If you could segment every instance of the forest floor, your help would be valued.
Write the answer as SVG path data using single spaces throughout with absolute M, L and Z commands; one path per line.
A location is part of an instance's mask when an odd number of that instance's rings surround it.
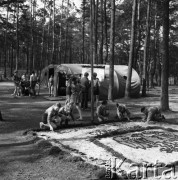
M 40 96 L 34 98 L 28 97 L 21 97 L 15 98 L 11 95 L 13 92 L 13 83 L 9 82 L 0 82 L 0 109 L 5 121 L 0 122 L 0 179 L 5 180 L 27 180 L 25 179 L 34 180 L 40 180 L 44 179 L 48 180 L 76 180 L 103 179 L 106 173 L 104 168 L 98 164 L 83 161 L 84 158 L 77 153 L 71 150 L 70 144 L 72 144 L 73 140 L 68 144 L 62 144 L 69 147 L 61 146 L 57 149 L 53 148 L 59 144 L 60 140 L 56 143 L 52 142 L 51 139 L 55 140 L 53 133 L 43 132 L 38 132 L 39 126 L 39 122 L 41 121 L 41 117 L 46 108 L 55 103 L 55 98 L 51 102 L 47 97 L 47 89 L 43 88 L 41 91 Z M 83 112 L 84 122 L 71 123 L 68 129 L 61 129 L 55 132 L 56 134 L 64 133 L 64 135 L 77 132 L 82 133 L 81 129 L 100 129 L 113 127 L 113 131 L 117 127 L 133 127 L 135 126 L 140 127 L 145 127 L 144 123 L 137 119 L 132 122 L 107 122 L 107 124 L 90 125 L 90 111 L 88 110 Z M 143 106 L 158 106 L 160 103 L 160 88 L 157 87 L 148 91 L 148 96 L 144 98 L 139 98 L 126 100 L 123 98 L 117 100 L 117 102 L 126 104 L 129 109 L 136 117 L 141 116 L 140 109 Z M 170 111 L 164 112 L 166 119 L 164 123 L 155 125 L 158 126 L 166 127 L 173 126 L 177 131 L 178 117 L 178 105 L 177 107 L 178 99 L 177 95 L 178 93 L 178 87 L 172 86 L 169 88 L 170 106 Z M 110 109 L 113 119 L 115 114 L 115 103 L 109 103 Z M 44 140 L 44 137 L 48 137 L 49 141 Z M 77 158 L 72 155 L 76 153 L 77 154 Z M 177 154 L 173 154 L 173 156 L 178 158 Z M 62 105 L 64 102 L 61 98 Z M 93 155 L 94 159 L 95 155 Z

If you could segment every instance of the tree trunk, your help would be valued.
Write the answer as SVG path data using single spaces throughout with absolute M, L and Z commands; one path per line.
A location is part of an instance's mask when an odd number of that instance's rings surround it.
M 51 64 L 54 64 L 54 55 L 55 41 L 55 0 L 53 0 L 53 19 L 52 32 L 52 45 L 51 58 Z
M 95 0 L 90 0 L 90 54 L 91 70 L 91 121 L 94 121 L 94 96 L 92 92 L 93 92 L 93 85 L 94 87 L 93 80 L 93 45 L 94 47 L 93 38 L 93 19 L 94 21 L 93 13 L 94 15 L 93 11 L 94 13 L 93 5 L 95 2 Z
M 132 67 L 134 59 L 134 50 L 135 42 L 135 38 L 136 22 L 135 24 L 136 20 L 136 12 L 137 4 L 137 0 L 134 0 L 132 14 L 132 20 L 131 35 L 131 41 L 130 48 L 129 61 L 128 70 L 126 84 L 125 94 L 125 98 L 129 98 L 131 95 L 131 83 L 132 71 Z
M 105 63 L 104 61 L 105 65 L 108 61 L 108 42 L 107 27 L 107 6 L 106 8 L 107 4 L 107 0 L 104 0 L 104 20 L 105 34 L 105 46 L 106 50 Z
M 137 45 L 134 52 L 136 53 L 134 53 L 134 57 L 133 68 L 135 69 L 137 68 L 138 58 L 139 60 L 139 55 L 141 40 L 141 32 L 140 17 L 140 8 L 141 0 L 138 0 L 137 5 L 137 25 L 136 23 L 137 29 L 137 33 L 135 33 L 135 37 L 137 37 Z
M 114 51 L 115 35 L 115 0 L 112 0 L 111 3 L 111 23 L 110 38 L 110 62 L 109 77 L 109 83 L 108 96 L 108 100 L 109 100 L 113 101 L 114 97 L 113 95 L 114 85 Z
M 143 67 L 143 71 L 142 84 L 143 82 L 142 87 L 142 96 L 146 96 L 146 86 L 147 82 L 146 84 L 147 74 L 147 66 L 148 62 L 147 64 L 148 54 L 148 44 L 150 32 L 150 12 L 151 0 L 148 0 L 147 10 L 147 14 L 146 27 L 146 33 L 144 47 L 144 54 Z
M 8 27 L 8 22 L 9 8 L 9 0 L 7 0 L 7 8 L 6 23 L 5 38 L 5 48 L 4 46 L 5 49 L 4 54 L 5 52 L 4 66 L 4 76 L 6 79 L 7 73 L 7 48 L 8 50 L 7 45 L 7 33 L 8 29 L 7 31 Z
M 18 70 L 19 55 L 19 36 L 18 38 L 19 34 L 18 36 L 19 26 L 18 28 L 19 24 L 19 4 L 17 1 L 16 6 L 16 68 L 14 69 Z
M 68 29 L 69 25 L 68 21 L 69 9 L 69 0 L 67 2 L 67 11 L 66 24 L 65 38 L 65 47 L 64 54 L 65 52 L 64 59 L 65 63 L 67 63 L 67 59 L 68 45 Z
M 94 47 L 95 53 L 95 62 L 94 60 L 95 64 L 98 64 L 98 52 L 97 54 L 98 50 L 98 0 L 96 0 L 95 11 L 95 23 L 94 28 L 95 32 L 94 30 L 95 40 L 95 49 Z
M 101 26 L 100 44 L 99 55 L 99 63 L 102 64 L 103 64 L 103 40 L 104 36 L 103 23 L 103 0 L 101 0 L 100 3 L 101 3 L 100 6 L 101 20 L 100 19 L 101 23 L 100 27 Z
M 163 19 L 163 53 L 162 66 L 161 83 L 161 100 L 160 105 L 161 103 L 161 109 L 164 111 L 169 109 L 169 102 L 168 89 L 169 83 L 168 85 L 169 71 L 169 0 L 164 0 L 163 5 L 163 9 L 164 9 L 162 17 Z
M 153 60 L 153 64 L 151 68 L 151 72 L 150 83 L 151 88 L 155 87 L 154 86 L 154 77 L 156 69 L 157 57 L 157 35 L 158 37 L 157 28 L 157 2 L 153 2 L 155 3 L 155 9 L 154 24 L 154 45 Z
M 85 0 L 83 0 L 83 20 L 82 24 L 83 22 L 82 27 L 82 41 L 83 39 L 82 44 L 82 61 L 84 65 L 85 61 Z
M 41 48 L 41 53 L 40 64 L 40 68 L 41 70 L 43 66 L 44 68 L 44 58 L 43 60 L 44 56 L 43 57 L 44 53 L 44 42 L 45 28 L 45 11 L 43 13 L 43 18 L 42 29 L 42 33 Z M 44 2 L 44 10 L 45 10 L 46 4 L 46 2 Z

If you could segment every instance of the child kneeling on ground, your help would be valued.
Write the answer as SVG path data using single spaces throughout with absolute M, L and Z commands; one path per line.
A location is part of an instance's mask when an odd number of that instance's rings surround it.
M 125 119 L 128 119 L 126 120 L 130 121 L 130 114 L 131 114 L 128 109 L 127 109 L 125 105 L 119 104 L 117 102 L 116 106 L 117 110 L 117 118 L 121 121 Z
M 43 115 L 42 120 L 44 122 L 40 122 L 40 128 L 42 129 L 49 130 L 53 131 L 54 130 L 57 128 L 58 124 L 61 120 L 61 118 L 55 118 L 57 117 L 59 113 L 59 109 L 61 108 L 61 104 L 59 103 L 57 103 L 53 105 L 47 109 L 46 110 Z
M 165 120 L 165 119 L 164 115 L 162 115 L 159 107 L 151 107 L 145 108 L 147 107 L 143 107 L 142 106 L 141 111 L 144 115 L 143 121 L 146 121 L 148 123 L 150 121 L 158 121 Z
M 109 112 L 108 113 L 107 101 L 105 100 L 103 101 L 102 101 L 101 105 L 98 106 L 97 109 L 96 113 L 98 121 L 101 122 L 108 120 Z
M 68 125 L 68 121 L 73 120 L 74 122 L 73 109 L 74 103 L 72 102 L 66 102 L 65 106 L 61 107 L 59 110 L 59 117 L 61 117 L 61 121 L 60 125 L 64 124 L 62 123 L 65 122 L 65 125 Z

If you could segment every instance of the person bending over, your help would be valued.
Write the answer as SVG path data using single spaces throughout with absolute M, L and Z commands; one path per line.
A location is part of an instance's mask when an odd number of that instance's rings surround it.
M 144 115 L 143 121 L 149 122 L 150 121 L 158 121 L 163 120 L 165 119 L 164 115 L 162 115 L 159 107 L 143 107 L 142 106 L 141 111 Z
M 98 121 L 100 122 L 108 120 L 109 112 L 108 113 L 107 101 L 105 100 L 103 101 L 102 101 L 101 105 L 98 106 L 97 109 L 96 113 Z
M 58 123 L 56 119 L 56 117 L 57 117 L 59 113 L 59 109 L 61 108 L 61 104 L 59 103 L 57 103 L 53 105 L 47 109 L 46 110 L 43 115 L 42 120 L 44 122 L 40 122 L 40 128 L 43 129 L 50 129 L 52 131 L 56 129 L 58 125 L 57 123 Z M 61 119 L 59 118 L 58 118 L 59 120 Z
M 59 109 L 59 117 L 61 117 L 61 121 L 60 125 L 64 124 L 62 123 L 65 122 L 65 125 L 68 125 L 68 121 L 73 120 L 74 122 L 73 109 L 74 105 L 73 102 L 67 102 L 64 106 Z
M 130 121 L 130 114 L 131 114 L 128 109 L 127 109 L 125 105 L 119 104 L 117 102 L 116 106 L 117 110 L 117 118 L 122 121 L 122 120 L 126 119 Z

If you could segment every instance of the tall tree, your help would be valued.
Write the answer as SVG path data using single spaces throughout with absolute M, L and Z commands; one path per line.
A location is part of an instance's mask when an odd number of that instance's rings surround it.
M 31 12 L 30 17 L 30 73 L 32 71 L 33 67 L 34 55 L 33 57 L 34 46 L 34 42 L 33 27 L 34 24 L 33 19 L 33 2 L 34 4 L 33 0 L 31 0 L 31 4 L 30 9 Z
M 104 29 L 105 33 L 104 36 L 105 34 L 105 45 L 106 51 L 105 62 L 104 63 L 108 62 L 108 39 L 107 24 L 107 0 L 104 0 L 104 25 L 105 29 L 104 27 L 105 31 Z
M 94 53 L 93 48 L 94 44 L 93 39 L 93 28 L 94 12 L 93 5 L 95 2 L 95 0 L 90 0 L 90 54 L 91 70 L 91 92 L 92 92 L 93 92 L 93 85 L 94 87 L 93 80 L 93 59 L 94 61 L 93 55 Z M 94 95 L 91 93 L 91 121 L 94 121 Z
M 111 21 L 110 36 L 110 61 L 109 76 L 109 83 L 108 96 L 108 100 L 109 100 L 113 101 L 114 97 L 113 98 L 114 82 L 114 52 L 115 36 L 115 0 L 112 0 L 111 3 Z
M 54 62 L 54 50 L 55 46 L 54 48 L 55 44 L 55 0 L 53 0 L 53 19 L 52 32 L 52 45 L 51 58 L 51 64 L 55 63 Z
M 6 77 L 7 73 L 6 75 L 7 71 L 6 73 L 7 67 L 7 49 L 8 51 L 7 42 L 7 37 L 8 27 L 8 23 L 9 9 L 9 0 L 7 0 L 7 8 L 6 23 L 5 38 L 5 48 L 4 46 L 5 49 L 4 54 L 5 52 L 4 66 L 4 77 Z
M 133 4 L 132 15 L 132 20 L 131 35 L 131 39 L 130 50 L 129 59 L 128 70 L 126 83 L 125 96 L 127 98 L 129 98 L 131 95 L 131 84 L 132 70 L 132 66 L 134 59 L 134 52 L 135 38 L 136 22 L 136 12 L 137 4 L 137 0 L 134 0 Z
M 142 89 L 142 96 L 146 96 L 146 87 L 147 71 L 147 66 L 148 62 L 147 64 L 148 56 L 148 46 L 150 34 L 150 12 L 151 0 L 148 0 L 147 8 L 147 12 L 146 27 L 146 33 L 144 45 L 144 52 L 143 67 L 143 75 L 142 84 L 143 82 Z
M 95 11 L 95 18 L 94 16 L 95 20 L 94 27 L 95 43 L 95 49 L 94 47 L 95 55 L 95 63 L 98 64 L 98 54 L 97 56 L 98 48 L 98 0 L 96 0 Z
M 169 100 L 168 89 L 169 83 L 168 85 L 169 71 L 169 4 L 170 0 L 164 0 L 163 3 L 163 12 L 162 16 L 163 22 L 163 39 L 162 44 L 163 42 L 162 66 L 161 83 L 161 109 L 164 111 L 169 109 Z
M 19 4 L 17 0 L 16 5 L 16 68 L 14 69 L 18 70 L 19 56 Z
M 157 9 L 158 11 L 157 6 L 157 2 L 154 2 L 154 14 L 155 12 L 154 17 L 154 41 L 153 60 L 151 68 L 150 79 L 150 85 L 153 89 L 154 85 L 154 77 L 156 69 L 157 57 L 157 48 L 158 30 L 157 15 Z
M 83 0 L 83 17 L 82 21 L 83 19 L 82 25 L 83 23 L 82 28 L 82 41 L 83 39 L 82 44 L 82 62 L 85 63 L 85 1 L 87 0 Z
M 102 64 L 103 64 L 103 44 L 104 40 L 103 42 L 104 35 L 103 22 L 103 0 L 100 0 L 100 10 L 101 16 L 100 14 L 101 18 L 100 22 L 101 21 L 100 27 L 101 29 L 100 42 L 99 57 L 99 63 Z

